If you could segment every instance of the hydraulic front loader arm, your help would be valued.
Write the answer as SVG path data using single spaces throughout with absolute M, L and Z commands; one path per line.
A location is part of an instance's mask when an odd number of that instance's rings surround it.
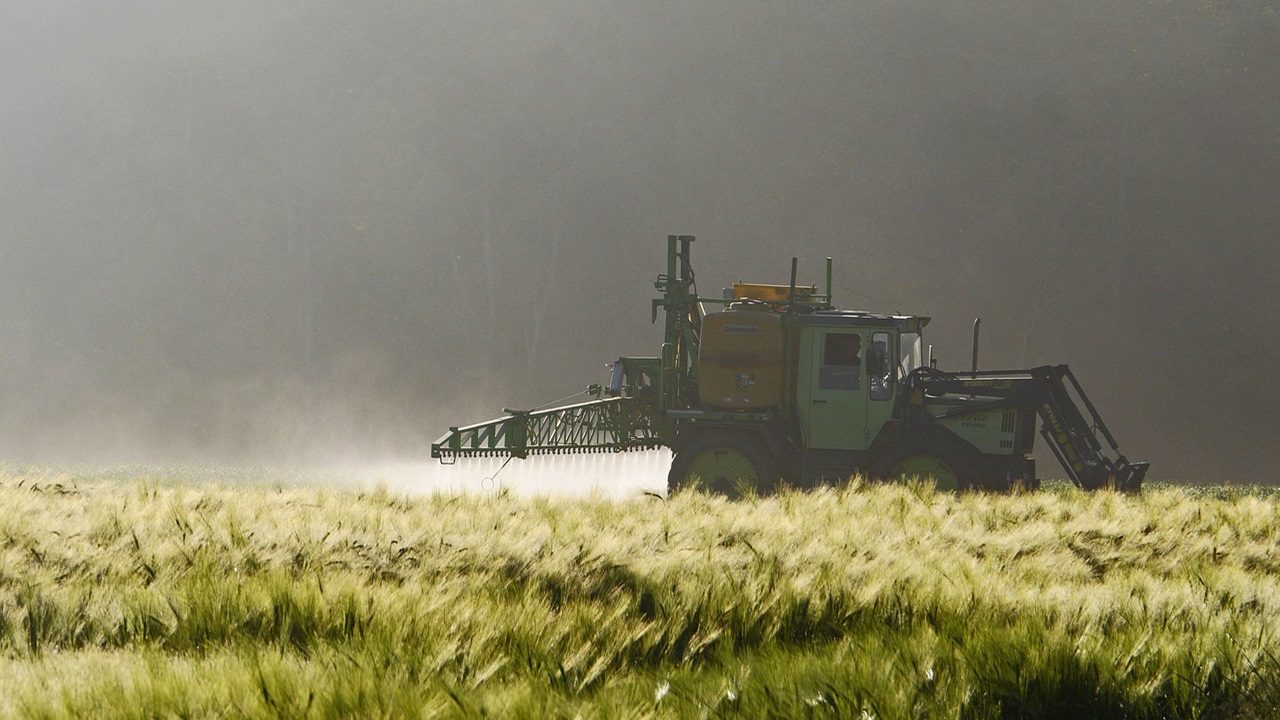
M 1037 409 L 1042 420 L 1041 433 L 1059 461 L 1077 485 L 1086 489 L 1096 489 L 1109 486 L 1122 490 L 1139 490 L 1149 466 L 1149 462 L 1130 462 L 1120 450 L 1116 441 L 1068 366 L 1060 365 L 1037 368 L 1038 382 L 1043 390 Z M 1074 402 L 1064 380 L 1068 381 L 1089 413 L 1092 423 L 1088 422 Z M 1098 437 L 1099 432 L 1117 456 L 1113 459 L 1109 457 Z
M 1035 411 L 1041 419 L 1041 434 L 1073 482 L 1080 487 L 1091 490 L 1112 487 L 1122 490 L 1135 491 L 1139 489 L 1149 466 L 1148 462 L 1131 462 L 1125 457 L 1107 426 L 1067 365 L 1037 367 L 1029 370 L 946 373 L 932 368 L 919 368 L 906 378 L 910 396 L 923 398 L 947 395 L 967 397 L 969 401 L 937 417 L 945 417 L 1004 407 L 1015 407 Z M 1088 419 L 1072 397 L 1072 390 L 1088 412 Z M 921 420 L 938 419 L 925 415 Z

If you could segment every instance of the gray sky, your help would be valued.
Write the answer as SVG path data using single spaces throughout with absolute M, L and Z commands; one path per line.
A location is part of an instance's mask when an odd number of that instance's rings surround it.
M 984 318 L 983 365 L 1007 367 L 1070 362 L 1130 454 L 1151 458 L 1158 478 L 1271 481 L 1279 460 L 1280 392 L 1264 381 L 1280 350 L 1274 315 L 1280 303 L 1280 14 L 1275 3 L 1032 2 L 673 3 L 13 2 L 0 13 L 0 456 L 13 460 L 263 462 L 420 455 L 443 427 L 558 398 L 604 377 L 603 364 L 621 354 L 655 354 L 660 332 L 648 324 L 648 304 L 668 233 L 695 233 L 698 276 L 711 288 L 738 279 L 784 282 L 792 254 L 815 282 L 826 254 L 836 257 L 838 301 L 845 306 L 933 315 L 930 338 L 945 368 L 965 365 L 972 317 Z

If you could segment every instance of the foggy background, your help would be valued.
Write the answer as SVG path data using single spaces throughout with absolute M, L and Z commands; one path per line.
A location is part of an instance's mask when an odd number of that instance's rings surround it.
M 0 15 L 0 460 L 32 462 L 320 463 L 375 458 L 422 458 L 445 427 L 556 399 L 607 377 L 603 364 L 623 354 L 656 354 L 661 332 L 648 321 L 653 276 L 664 270 L 666 234 L 695 233 L 694 261 L 704 293 L 737 280 L 786 282 L 790 256 L 801 257 L 801 281 L 820 282 L 824 256 L 834 256 L 838 305 L 934 316 L 926 335 L 946 369 L 967 367 L 972 317 L 983 317 L 982 365 L 992 368 L 1070 362 L 1130 457 L 1151 459 L 1156 479 L 1273 481 L 1280 461 L 1280 388 L 1269 376 L 1280 355 L 1280 15 L 1274 2 L 1127 2 L 591 3 L 223 2 L 4 2 Z

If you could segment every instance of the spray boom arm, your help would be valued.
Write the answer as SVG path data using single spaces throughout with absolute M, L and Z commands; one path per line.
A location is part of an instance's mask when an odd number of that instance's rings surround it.
M 507 410 L 503 417 L 466 427 L 452 428 L 431 446 L 431 457 L 447 462 L 458 457 L 508 456 L 523 458 L 531 454 L 550 454 L 653 449 L 662 444 L 655 431 L 648 408 L 641 399 L 632 397 L 606 397 L 581 403 L 536 411 Z
M 460 457 L 510 456 L 520 458 L 533 454 L 604 452 L 651 449 L 668 445 L 675 430 L 666 412 L 687 404 L 695 372 L 702 318 L 690 258 L 693 236 L 668 236 L 667 270 L 653 284 L 664 295 L 653 301 L 653 318 L 656 323 L 659 308 L 665 311 L 664 340 L 659 358 L 620 358 L 614 365 L 614 374 L 608 390 L 593 385 L 597 400 L 533 411 L 508 411 L 500 418 L 464 427 L 452 427 L 431 446 L 431 457 L 446 463 Z

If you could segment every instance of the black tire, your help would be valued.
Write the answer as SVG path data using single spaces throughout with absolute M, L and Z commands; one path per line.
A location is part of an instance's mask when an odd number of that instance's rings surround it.
M 872 479 L 891 481 L 899 480 L 905 466 L 928 465 L 928 459 L 935 461 L 940 473 L 949 473 L 955 480 L 955 487 L 946 487 L 947 483 L 939 479 L 939 490 L 970 490 L 983 485 L 976 451 L 966 445 L 963 441 L 941 432 L 930 432 L 903 438 L 886 448 L 870 466 Z
M 696 486 L 712 493 L 732 498 L 742 497 L 744 488 L 750 488 L 758 495 L 767 495 L 775 491 L 780 475 L 778 462 L 757 435 L 724 432 L 700 436 L 681 445 L 674 455 L 668 478 L 668 493 L 672 494 L 687 487 Z M 703 471 L 718 465 L 731 467 L 737 466 L 745 471 L 748 465 L 754 477 L 720 475 L 702 477 Z

